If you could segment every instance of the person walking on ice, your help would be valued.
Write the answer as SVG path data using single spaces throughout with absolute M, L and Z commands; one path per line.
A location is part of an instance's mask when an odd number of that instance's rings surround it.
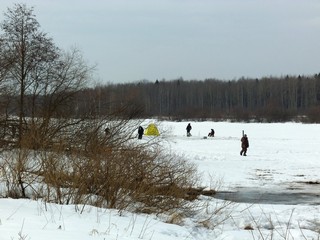
M 186 128 L 187 132 L 187 137 L 190 137 L 191 135 L 191 133 L 190 132 L 192 128 L 190 123 L 189 123 Z
M 241 146 L 242 150 L 240 151 L 240 155 L 246 156 L 247 150 L 248 147 L 249 149 L 249 142 L 248 138 L 246 134 L 245 133 L 241 139 Z

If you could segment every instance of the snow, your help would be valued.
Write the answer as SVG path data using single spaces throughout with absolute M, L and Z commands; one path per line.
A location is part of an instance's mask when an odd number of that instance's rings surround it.
M 133 240 L 144 239 L 151 240 L 192 239 L 196 240 L 211 239 L 225 240 L 252 239 L 318 239 L 320 235 L 320 208 L 316 199 L 319 194 L 320 148 L 320 126 L 316 124 L 286 123 L 242 123 L 220 122 L 190 122 L 192 126 L 191 137 L 186 137 L 186 127 L 188 122 L 176 122 L 165 121 L 157 123 L 161 136 L 159 137 L 164 147 L 175 154 L 183 155 L 187 159 L 197 165 L 201 176 L 201 185 L 209 188 L 216 187 L 222 192 L 237 192 L 246 195 L 253 193 L 254 201 L 250 202 L 231 202 L 209 197 L 201 196 L 198 202 L 205 203 L 206 208 L 201 209 L 195 214 L 180 220 L 178 225 L 166 223 L 171 216 L 159 216 L 133 213 L 111 209 L 102 209 L 90 206 L 59 205 L 24 199 L 0 199 L 0 239 L 29 239 L 33 240 L 74 239 L 80 240 L 85 239 Z M 248 135 L 250 146 L 246 156 L 240 156 L 240 139 L 243 131 Z M 215 131 L 215 138 L 206 137 L 212 127 Z M 287 201 L 277 201 L 281 197 L 288 197 Z M 146 126 L 153 120 L 146 120 L 142 126 Z M 143 137 L 142 141 L 148 141 L 147 137 Z M 262 201 L 266 195 L 269 199 Z M 250 227 L 254 230 L 244 230 Z

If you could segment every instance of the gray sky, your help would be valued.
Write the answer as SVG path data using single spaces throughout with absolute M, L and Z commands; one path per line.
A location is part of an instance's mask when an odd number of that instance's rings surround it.
M 103 83 L 111 82 L 115 83 L 132 82 L 144 79 L 152 81 L 164 79 L 170 80 L 182 77 L 187 80 L 193 79 L 202 80 L 208 78 L 215 78 L 225 80 L 237 79 L 241 77 L 249 77 L 258 78 L 266 76 L 303 75 L 312 75 L 320 72 L 320 0 L 315 0 L 22 0 L 17 3 L 27 3 L 28 7 L 34 6 L 36 17 L 41 25 L 41 29 L 52 37 L 57 46 L 66 50 L 75 46 L 81 50 L 85 59 L 92 65 L 97 64 L 96 73 L 96 78 Z M 12 7 L 16 1 L 0 0 L 1 22 L 4 13 L 8 7 Z

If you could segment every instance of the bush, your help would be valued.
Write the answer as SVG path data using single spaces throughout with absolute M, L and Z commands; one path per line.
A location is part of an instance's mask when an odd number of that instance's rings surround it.
M 133 211 L 138 211 L 159 213 L 177 209 L 190 209 L 189 200 L 196 198 L 198 194 L 190 194 L 190 190 L 196 186 L 198 178 L 196 167 L 178 156 L 163 153 L 158 143 L 153 139 L 147 142 L 135 140 L 135 131 L 139 121 L 116 120 L 91 120 L 81 122 L 62 134 L 58 134 L 59 138 L 49 139 L 43 142 L 44 146 L 38 140 L 36 150 L 33 144 L 27 144 L 22 148 L 15 148 L 16 154 L 8 154 L 9 151 L 2 151 L 2 159 L 6 159 L 2 165 L 2 182 L 7 182 L 6 197 L 13 194 L 17 197 L 40 197 L 48 201 L 63 204 L 89 204 L 101 207 L 115 208 L 121 210 L 127 209 Z M 34 138 L 35 130 L 30 132 L 30 138 Z M 107 134 L 103 131 L 108 124 L 109 130 Z M 28 133 L 23 137 L 27 139 Z

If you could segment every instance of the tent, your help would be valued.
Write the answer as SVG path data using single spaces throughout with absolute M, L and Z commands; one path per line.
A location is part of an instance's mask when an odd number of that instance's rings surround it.
M 153 124 L 149 124 L 144 133 L 145 135 L 150 136 L 158 136 L 160 135 L 158 130 L 155 124 L 151 123 Z

